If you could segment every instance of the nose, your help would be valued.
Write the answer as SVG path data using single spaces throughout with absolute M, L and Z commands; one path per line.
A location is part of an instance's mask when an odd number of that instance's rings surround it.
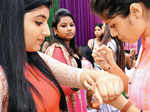
M 67 28 L 69 31 L 73 29 L 71 27 L 70 24 Z
M 50 36 L 50 30 L 48 24 L 47 25 L 46 24 L 42 33 L 45 37 Z
M 116 30 L 111 28 L 110 27 L 110 32 L 112 36 L 113 37 L 119 36 L 118 35 L 118 34 Z

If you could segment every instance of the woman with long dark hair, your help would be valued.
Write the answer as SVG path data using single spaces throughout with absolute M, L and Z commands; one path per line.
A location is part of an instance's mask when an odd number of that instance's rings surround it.
M 45 53 L 50 56 L 51 56 L 61 62 L 71 66 L 74 67 L 81 68 L 81 63 L 78 51 L 76 47 L 75 41 L 76 27 L 74 18 L 70 11 L 66 9 L 61 8 L 56 11 L 53 18 L 52 25 L 53 33 L 54 35 L 50 38 L 50 42 L 51 44 L 47 49 Z M 66 86 L 62 86 L 64 92 L 66 96 L 67 105 L 68 109 L 68 112 L 78 112 L 82 111 L 83 112 L 87 112 L 87 106 L 85 96 L 85 91 L 81 89 L 81 90 L 75 88 L 71 88 Z
M 49 8 L 52 1 L 46 0 L 1 0 L 0 3 L 0 66 L 1 64 L 0 73 L 0 82 L 1 86 L 0 93 L 1 111 L 4 112 L 8 111 L 9 112 L 48 112 L 50 111 L 55 112 L 59 112 L 59 109 L 67 111 L 65 97 L 63 92 L 59 84 L 60 83 L 71 87 L 80 88 L 90 88 L 95 85 L 95 82 L 98 78 L 101 79 L 98 74 L 106 76 L 109 78 L 109 74 L 102 72 L 90 71 L 86 70 L 82 70 L 65 65 L 43 54 L 39 52 L 40 48 L 40 44 L 41 44 L 45 37 L 50 35 L 49 27 L 48 26 L 47 21 L 49 17 Z M 115 77 L 111 77 L 113 78 L 112 83 L 108 83 L 115 86 L 114 80 L 121 82 L 119 78 Z M 116 91 L 118 95 L 123 90 Z M 98 82 L 98 86 L 99 88 L 102 82 Z M 107 89 L 107 82 L 105 82 L 105 86 Z M 121 84 L 117 83 L 118 87 Z M 70 78 L 70 74 L 73 74 Z M 86 85 L 90 83 L 92 85 Z
M 94 38 L 89 40 L 88 42 L 88 46 L 93 50 L 96 48 L 100 48 L 99 47 L 101 43 L 102 38 L 103 40 L 103 25 L 105 25 L 101 23 L 97 24 L 99 23 L 95 24 L 94 31 Z

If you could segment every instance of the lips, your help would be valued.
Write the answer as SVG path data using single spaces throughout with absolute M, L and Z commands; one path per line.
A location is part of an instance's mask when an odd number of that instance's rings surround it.
M 67 33 L 68 36 L 73 36 L 75 34 L 71 32 L 72 33 Z

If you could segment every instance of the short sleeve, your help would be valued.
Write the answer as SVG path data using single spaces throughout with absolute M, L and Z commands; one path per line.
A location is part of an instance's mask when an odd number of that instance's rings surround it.
M 115 54 L 117 50 L 117 46 L 115 41 L 113 40 L 111 40 L 111 41 L 107 43 L 107 46 L 112 49 Z

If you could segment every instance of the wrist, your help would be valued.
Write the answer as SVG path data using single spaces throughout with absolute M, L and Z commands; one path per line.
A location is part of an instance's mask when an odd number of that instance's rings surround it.
M 83 88 L 87 90 L 90 90 L 91 89 L 94 84 L 95 86 L 96 75 L 95 77 L 94 70 L 82 69 L 82 71 L 80 73 L 80 82 Z
M 128 111 L 132 104 L 129 100 L 123 107 L 120 111 L 121 112 L 128 112 Z
M 122 110 L 124 107 L 128 102 L 128 100 L 122 95 L 119 96 L 119 97 L 114 100 L 110 102 L 110 104 L 120 110 Z

